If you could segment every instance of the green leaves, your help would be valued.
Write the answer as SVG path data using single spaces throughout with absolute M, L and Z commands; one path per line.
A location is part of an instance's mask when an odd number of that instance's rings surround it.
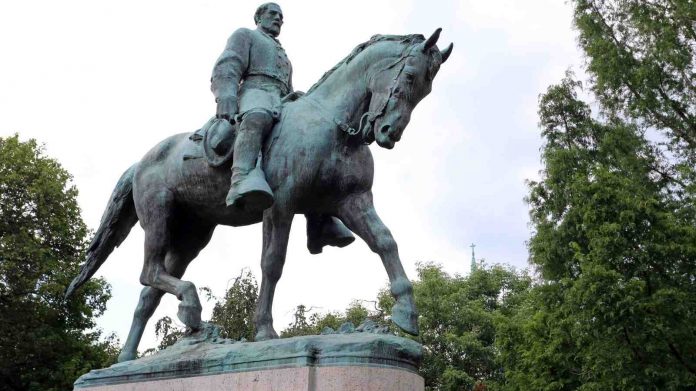
M 696 176 L 696 83 L 696 35 L 694 31 L 696 3 L 689 0 L 649 1 L 574 0 L 575 24 L 579 32 L 579 44 L 586 54 L 591 90 L 598 99 L 604 122 L 592 118 L 588 105 L 576 97 L 580 84 L 569 75 L 558 85 L 550 87 L 540 99 L 540 123 L 545 143 L 541 153 L 545 167 L 540 181 L 531 183 L 528 199 L 534 234 L 529 243 L 531 259 L 543 278 L 520 313 L 519 325 L 511 325 L 500 334 L 506 370 L 506 388 L 614 390 L 645 389 L 681 390 L 696 387 L 694 325 L 696 258 L 695 180 Z
M 22 143 L 17 135 L 7 138 L 0 138 L 0 389 L 45 390 L 71 389 L 75 379 L 87 371 L 109 365 L 115 361 L 117 340 L 112 336 L 101 342 L 99 332 L 84 332 L 95 327 L 94 318 L 102 314 L 110 294 L 110 288 L 103 279 L 92 279 L 69 301 L 64 301 L 63 294 L 72 277 L 78 272 L 87 244 L 87 228 L 82 220 L 76 199 L 78 190 L 69 184 L 70 176 L 55 160 L 48 158 L 33 139 Z
M 684 152 L 684 147 L 693 151 L 696 147 L 696 59 L 696 35 L 693 22 L 696 18 L 696 2 L 684 0 L 639 1 L 575 0 L 575 24 L 580 34 L 579 41 L 588 58 L 588 69 L 593 77 L 593 90 L 601 102 L 604 110 L 612 115 L 624 115 L 628 118 L 638 120 L 656 128 L 665 130 L 670 137 L 672 146 Z
M 537 266 L 542 279 L 518 314 L 516 321 L 501 330 L 500 337 L 505 374 L 504 389 L 607 390 L 658 389 L 665 390 L 687 390 L 696 386 L 693 358 L 696 354 L 696 312 L 696 290 L 693 285 L 696 274 L 696 243 L 693 195 L 693 167 L 679 166 L 684 174 L 680 179 L 671 166 L 680 159 L 646 137 L 641 127 L 611 114 L 604 123 L 592 118 L 588 106 L 577 98 L 578 83 L 568 75 L 559 85 L 551 86 L 540 99 L 540 121 L 546 142 L 541 153 L 545 167 L 540 181 L 530 183 L 530 215 L 535 232 L 529 242 L 530 261 Z M 602 8 L 593 8 L 597 3 L 577 1 L 591 8 L 583 11 L 582 18 L 596 17 L 600 9 L 608 20 L 628 20 L 634 16 L 614 13 L 635 12 L 635 2 L 601 2 Z M 600 85 L 597 77 L 595 89 L 603 88 L 605 109 L 608 97 L 626 105 L 631 98 L 610 92 L 611 70 L 596 69 L 608 84 Z M 629 35 L 630 26 L 614 26 Z
M 420 341 L 424 347 L 424 361 L 420 371 L 426 382 L 426 388 L 434 390 L 453 390 L 472 389 L 477 383 L 486 384 L 491 390 L 503 377 L 497 338 L 498 330 L 506 327 L 517 312 L 531 284 L 531 278 L 510 268 L 498 265 L 488 267 L 484 265 L 469 276 L 450 276 L 439 266 L 432 264 L 420 264 L 418 271 L 418 280 L 414 282 L 414 294 L 419 314 Z
M 424 346 L 424 359 L 419 373 L 424 377 L 427 390 L 466 390 L 486 386 L 492 390 L 503 378 L 500 342 L 497 335 L 500 330 L 509 328 L 520 307 L 526 303 L 525 297 L 531 286 L 531 278 L 510 268 L 498 265 L 488 267 L 484 265 L 469 276 L 449 275 L 440 266 L 429 263 L 418 266 L 418 280 L 413 282 L 414 295 L 419 313 L 420 336 L 415 338 Z M 357 326 L 367 318 L 381 325 L 388 325 L 388 312 L 381 309 L 391 309 L 393 300 L 387 288 L 378 293 L 376 311 L 369 310 L 359 301 L 355 301 L 342 313 L 308 313 L 312 310 L 303 305 L 297 306 L 293 322 L 281 333 L 282 337 L 319 334 L 326 326 L 336 330 L 347 320 Z M 403 337 L 413 338 L 402 333 Z
M 254 276 L 249 270 L 243 270 L 230 287 L 221 301 L 217 301 L 214 307 L 210 321 L 215 324 L 221 327 L 221 337 L 236 340 L 240 340 L 243 338 L 251 342 L 255 335 L 254 315 L 258 296 L 258 285 Z

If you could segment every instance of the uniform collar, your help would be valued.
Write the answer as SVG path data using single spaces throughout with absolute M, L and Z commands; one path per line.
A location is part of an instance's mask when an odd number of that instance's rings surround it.
M 257 27 L 256 30 L 257 31 L 263 35 L 273 40 L 276 44 L 280 45 L 280 41 L 276 38 L 267 33 L 260 28 Z

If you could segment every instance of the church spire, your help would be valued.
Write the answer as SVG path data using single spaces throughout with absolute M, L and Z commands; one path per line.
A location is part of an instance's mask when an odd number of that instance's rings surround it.
M 477 270 L 478 265 L 477 264 L 475 257 L 475 244 L 472 243 L 470 247 L 471 247 L 472 251 L 471 264 L 471 271 L 472 273 Z

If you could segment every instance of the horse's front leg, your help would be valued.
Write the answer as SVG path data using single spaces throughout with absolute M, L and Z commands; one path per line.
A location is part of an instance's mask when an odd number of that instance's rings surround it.
M 276 198 L 276 203 L 264 212 L 263 227 L 263 246 L 261 263 L 262 273 L 262 278 L 260 292 L 257 304 L 255 317 L 256 331 L 255 341 L 261 341 L 279 337 L 273 327 L 272 306 L 275 288 L 278 281 L 281 276 L 285 260 L 290 230 L 293 218 L 293 214 Z
M 374 208 L 371 190 L 363 193 L 352 195 L 345 199 L 339 206 L 338 215 L 348 228 L 362 238 L 367 243 L 371 250 L 380 256 L 389 278 L 391 292 L 396 301 L 392 309 L 392 321 L 400 328 L 411 335 L 418 335 L 418 326 L 417 322 L 418 316 L 414 301 L 412 285 L 405 273 L 399 257 L 397 244 L 391 233 L 378 216 Z

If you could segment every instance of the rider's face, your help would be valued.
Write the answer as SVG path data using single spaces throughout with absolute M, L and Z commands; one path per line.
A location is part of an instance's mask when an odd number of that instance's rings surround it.
M 283 23 L 283 17 L 282 10 L 278 6 L 274 5 L 270 5 L 263 13 L 259 18 L 257 24 L 259 28 L 268 34 L 277 37 L 280 33 L 281 27 Z

